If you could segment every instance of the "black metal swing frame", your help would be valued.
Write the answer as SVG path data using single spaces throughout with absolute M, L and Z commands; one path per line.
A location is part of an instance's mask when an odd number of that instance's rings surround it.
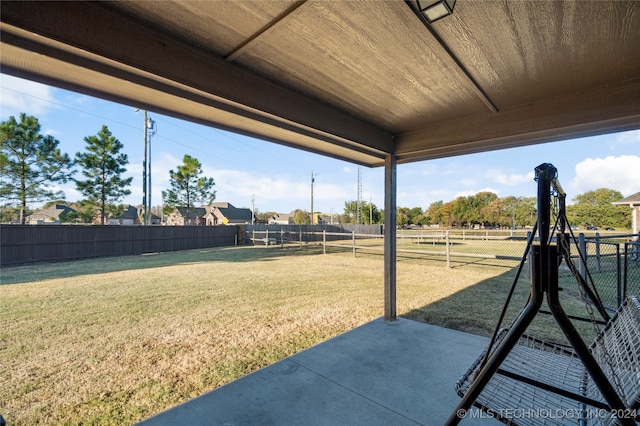
M 544 163 L 535 169 L 538 186 L 538 217 L 537 224 L 529 239 L 518 276 L 528 255 L 531 274 L 531 288 L 528 302 L 510 327 L 501 331 L 496 330 L 487 351 L 471 368 L 467 374 L 467 386 L 460 402 L 447 421 L 448 426 L 458 424 L 462 419 L 461 413 L 465 413 L 474 405 L 491 413 L 491 408 L 475 402 L 492 378 L 498 373 L 518 382 L 551 392 L 561 398 L 569 398 L 581 404 L 607 410 L 613 422 L 622 425 L 636 425 L 636 412 L 626 405 L 564 311 L 559 299 L 558 276 L 559 259 L 564 259 L 570 266 L 569 239 L 565 232 L 565 195 L 557 179 L 557 170 L 552 164 Z M 528 363 L 523 361 L 516 369 L 500 368 L 516 345 L 520 351 L 523 337 L 526 341 L 524 346 L 549 350 L 545 343 L 525 335 L 525 331 L 539 312 L 545 297 L 551 314 L 571 345 L 565 349 L 555 344 L 550 352 L 563 354 L 568 363 L 561 368 L 565 370 L 572 364 L 581 363 L 586 374 L 599 391 L 602 398 L 595 399 L 584 396 L 581 392 L 569 390 L 519 373 L 517 369 L 526 368 Z M 552 190 L 557 195 L 560 221 L 559 230 L 556 234 L 556 244 L 552 244 L 550 239 Z M 585 282 L 580 282 L 587 296 L 605 321 L 611 321 L 609 315 L 598 297 Z M 516 423 L 494 411 L 494 416 L 507 424 Z M 540 243 L 532 244 L 537 230 Z M 542 365 L 550 365 L 543 358 Z M 535 393 L 529 393 L 530 398 L 535 398 Z

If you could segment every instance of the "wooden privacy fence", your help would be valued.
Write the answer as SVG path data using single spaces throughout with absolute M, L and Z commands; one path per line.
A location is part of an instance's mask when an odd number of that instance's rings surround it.
M 1 266 L 54 261 L 162 252 L 244 244 L 243 240 L 245 233 L 241 226 L 112 226 L 32 225 L 3 225 L 0 230 L 0 262 Z

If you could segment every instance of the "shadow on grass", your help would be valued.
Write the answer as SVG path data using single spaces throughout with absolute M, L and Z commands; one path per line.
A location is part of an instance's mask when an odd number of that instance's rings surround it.
M 300 256 L 322 254 L 322 248 L 318 246 L 285 246 L 244 246 L 205 248 L 170 252 L 150 253 L 139 255 L 133 255 L 64 261 L 11 266 L 3 266 L 0 271 L 0 285 L 19 284 L 52 279 L 67 278 L 76 276 L 165 267 L 180 265 L 199 264 L 215 262 L 268 262 L 280 257 L 293 255 Z
M 462 246 L 465 244 L 461 242 L 451 241 L 448 242 L 444 241 L 425 241 L 417 242 L 403 243 L 402 240 L 399 244 L 400 246 L 403 245 L 420 246 L 418 247 L 427 246 L 445 246 L 446 248 L 447 244 L 449 247 L 454 246 Z
M 449 268 L 453 270 L 470 266 L 476 267 L 506 270 L 512 267 L 514 263 L 511 257 L 506 261 L 500 258 L 482 257 L 476 257 L 452 255 L 449 260 Z M 398 249 L 396 255 L 397 261 L 410 260 L 419 260 L 428 264 L 446 267 L 447 262 L 446 253 L 434 254 L 427 251 L 423 252 L 414 251 L 414 252 L 405 251 Z M 384 255 L 382 250 L 378 247 L 364 248 L 360 246 L 357 251 L 357 256 L 376 256 L 381 257 Z M 328 248 L 326 252 L 351 251 L 350 247 L 345 245 L 342 249 L 337 249 L 335 245 Z
M 400 315 L 406 318 L 482 336 L 490 337 L 496 327 L 509 327 L 527 303 L 530 292 L 530 280 L 523 269 L 501 325 L 497 324 L 501 312 L 516 274 L 515 268 L 500 275 L 482 281 L 457 292 L 448 297 L 441 299 L 417 309 L 412 310 Z M 575 277 L 562 277 L 560 281 L 560 298 L 563 308 L 567 314 L 579 317 L 584 320 L 572 320 L 573 325 L 588 345 L 595 337 L 593 320 L 599 321 L 603 320 L 597 313 L 592 317 L 585 302 L 577 296 Z M 549 341 L 568 345 L 566 337 L 550 314 L 546 299 L 539 312 L 527 330 L 527 334 Z

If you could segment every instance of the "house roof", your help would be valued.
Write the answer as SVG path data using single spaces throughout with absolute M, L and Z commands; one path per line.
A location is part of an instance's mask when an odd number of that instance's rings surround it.
M 120 219 L 136 219 L 138 218 L 139 208 L 135 206 L 129 205 L 127 205 L 122 215 L 117 218 Z
M 203 218 L 207 213 L 207 209 L 203 207 L 190 208 L 184 207 L 176 207 L 175 210 L 177 210 L 180 215 L 181 216 L 188 219 Z
M 636 192 L 638 193 L 633 194 L 618 201 L 613 203 L 613 204 L 618 205 L 640 206 L 640 192 Z
M 212 203 L 212 207 L 217 210 L 226 218 L 230 221 L 252 222 L 253 214 L 251 210 L 247 208 L 237 208 L 229 203 L 225 202 Z
M 37 218 L 48 219 L 53 218 L 57 221 L 63 212 L 75 212 L 76 210 L 66 205 L 60 204 L 56 204 L 43 209 L 39 210 L 35 212 L 28 216 L 28 219 L 39 219 Z
M 506 2 L 502 0 L 457 0 L 453 14 L 430 25 L 417 10 L 416 0 L 345 1 L 325 0 L 224 1 L 196 2 L 166 0 L 161 2 L 121 1 L 95 2 L 2 2 L 0 47 L 2 72 L 196 122 L 370 166 L 381 166 L 392 153 L 400 163 L 640 128 L 640 1 L 533 0 Z

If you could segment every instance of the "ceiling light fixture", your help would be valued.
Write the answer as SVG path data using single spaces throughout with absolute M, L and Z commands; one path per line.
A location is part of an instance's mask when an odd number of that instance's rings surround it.
M 430 24 L 438 20 L 451 14 L 453 11 L 456 0 L 417 0 L 418 7 L 423 16 L 427 19 Z

